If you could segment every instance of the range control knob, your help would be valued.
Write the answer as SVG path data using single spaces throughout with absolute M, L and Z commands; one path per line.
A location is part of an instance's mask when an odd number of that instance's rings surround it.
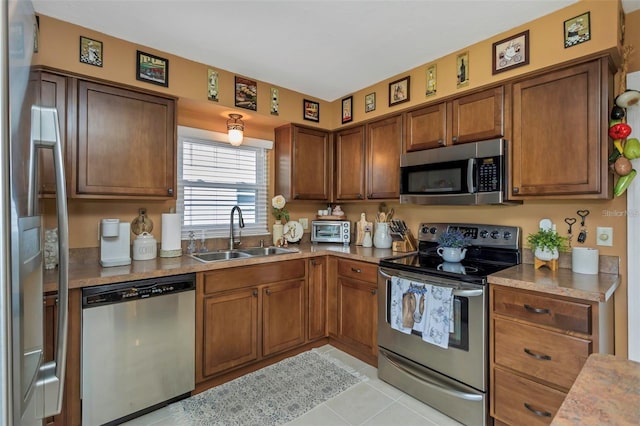
M 432 234 L 436 234 L 437 230 L 435 227 L 431 227 L 429 230 L 430 233 Z
M 423 234 L 427 234 L 429 231 L 429 230 L 428 226 L 424 226 L 422 227 L 420 232 Z
M 507 240 L 511 239 L 512 235 L 512 233 L 508 231 L 506 231 L 503 233 L 503 237 L 506 241 Z
M 491 232 L 490 235 L 492 239 L 496 239 L 498 238 L 500 233 L 498 233 L 500 232 L 499 231 L 495 231 L 495 230 Z
M 480 233 L 480 237 L 482 238 L 486 238 L 488 235 L 489 234 L 487 230 L 482 230 Z

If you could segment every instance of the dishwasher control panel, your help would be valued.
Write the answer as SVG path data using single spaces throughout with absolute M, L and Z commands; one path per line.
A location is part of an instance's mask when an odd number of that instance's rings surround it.
M 83 308 L 88 308 L 110 304 L 159 296 L 187 291 L 195 289 L 195 274 L 183 275 L 136 281 L 92 287 L 83 289 L 83 299 L 82 304 Z

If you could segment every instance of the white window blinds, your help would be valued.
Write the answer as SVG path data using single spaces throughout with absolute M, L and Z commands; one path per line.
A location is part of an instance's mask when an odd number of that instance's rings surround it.
M 241 234 L 248 235 L 267 234 L 267 167 L 266 150 L 260 147 L 246 146 L 234 147 L 224 142 L 186 137 L 178 137 L 178 194 L 177 209 L 183 218 L 182 239 L 188 238 L 189 231 L 195 231 L 196 238 L 200 238 L 203 231 L 207 238 L 216 237 L 228 237 L 229 233 L 230 213 L 233 206 L 238 205 L 242 210 L 245 226 Z

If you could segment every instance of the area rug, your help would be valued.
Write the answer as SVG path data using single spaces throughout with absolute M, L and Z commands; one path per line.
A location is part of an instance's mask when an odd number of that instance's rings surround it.
M 218 386 L 179 402 L 169 406 L 176 424 L 201 425 L 240 426 L 261 425 L 279 425 L 289 422 L 354 385 L 368 379 L 359 373 L 335 358 L 314 349 L 300 354 Z

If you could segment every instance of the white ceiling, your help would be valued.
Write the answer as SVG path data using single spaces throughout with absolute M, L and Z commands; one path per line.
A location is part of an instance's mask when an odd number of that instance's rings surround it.
M 33 5 L 38 13 L 76 24 L 145 46 L 325 100 L 332 101 L 423 64 L 572 4 L 576 0 L 287 0 L 36 0 Z M 640 8 L 640 0 L 622 0 L 626 12 Z M 109 60 L 109 50 L 105 48 L 105 61 Z

